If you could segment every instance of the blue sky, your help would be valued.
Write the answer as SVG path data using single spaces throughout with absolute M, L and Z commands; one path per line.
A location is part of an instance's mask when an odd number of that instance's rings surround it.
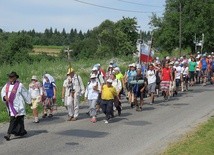
M 60 32 L 64 27 L 68 33 L 71 28 L 75 28 L 84 32 L 97 26 L 102 22 L 107 19 L 111 20 L 115 22 L 119 20 L 123 17 L 136 17 L 141 30 L 150 30 L 150 26 L 148 25 L 150 18 L 152 12 L 156 12 L 160 17 L 164 10 L 165 0 L 81 0 L 81 1 L 98 5 L 103 6 L 125 10 L 140 11 L 145 13 L 128 12 L 116 11 L 112 10 L 89 5 L 78 2 L 74 0 L 9 0 L 0 0 L 0 28 L 5 31 L 9 31 L 30 30 L 35 29 L 36 31 L 43 32 L 45 28 L 49 28 L 52 27 L 53 29 L 57 28 Z M 127 3 L 127 2 L 138 3 L 138 5 L 136 4 Z

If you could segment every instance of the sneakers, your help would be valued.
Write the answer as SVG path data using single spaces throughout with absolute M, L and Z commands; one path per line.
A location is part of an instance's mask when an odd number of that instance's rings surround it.
M 107 124 L 110 122 L 108 120 L 104 120 L 104 123 Z
M 96 123 L 96 118 L 94 117 L 92 117 L 90 121 L 93 123 Z

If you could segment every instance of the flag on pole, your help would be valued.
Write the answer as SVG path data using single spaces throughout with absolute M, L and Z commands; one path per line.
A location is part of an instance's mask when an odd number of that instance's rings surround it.
M 152 62 L 152 59 L 154 55 L 154 51 L 149 47 L 150 46 L 144 43 L 141 44 L 139 44 L 138 43 L 137 48 L 140 54 L 140 58 L 141 62 Z

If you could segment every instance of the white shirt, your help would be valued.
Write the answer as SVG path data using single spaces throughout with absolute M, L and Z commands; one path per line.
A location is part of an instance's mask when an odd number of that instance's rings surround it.
M 120 92 L 122 88 L 122 84 L 120 80 L 117 79 L 113 80 L 112 85 L 114 88 L 115 86 L 116 91 L 119 92 Z
M 95 81 L 91 81 L 88 85 L 86 89 L 85 95 L 85 99 L 86 98 L 89 100 L 97 100 L 98 99 L 99 91 L 101 90 L 101 86 L 100 86 L 99 82 Z M 96 86 L 98 86 L 98 90 L 94 90 L 95 85 Z
M 175 67 L 175 71 L 176 75 L 175 73 L 175 79 L 180 79 L 181 74 L 181 70 L 182 70 L 181 66 L 175 66 L 174 69 Z
M 78 94 L 75 94 L 80 96 L 84 94 L 85 90 L 85 88 L 81 77 L 80 76 L 75 74 L 73 78 L 72 77 L 73 89 L 76 91 L 74 92 Z
M 29 85 L 29 92 L 31 96 L 32 99 L 36 99 L 42 95 L 43 94 L 42 87 L 40 83 L 41 82 L 31 82 Z
M 183 75 L 188 75 L 189 71 L 188 67 L 184 67 L 186 68 L 182 67 L 181 72 Z
M 68 76 L 66 80 L 64 80 L 63 85 L 63 86 L 65 89 L 65 97 L 68 97 L 70 94 L 70 90 L 72 86 L 72 82 L 71 84 L 72 79 L 69 77 Z
M 155 83 L 156 83 L 156 75 L 155 70 L 148 70 L 146 74 L 146 76 L 148 80 L 148 84 Z
M 19 115 L 26 115 L 25 107 L 25 103 L 31 104 L 29 103 L 31 103 L 31 99 L 29 91 L 24 87 L 22 83 L 20 83 L 16 93 L 16 95 L 13 103 L 14 107 L 14 108 L 18 114 Z M 2 101 L 5 102 L 3 98 L 6 96 L 6 86 L 7 84 L 2 88 L 1 93 Z M 9 87 L 8 96 L 10 96 L 12 90 L 14 86 L 15 85 L 10 85 Z M 10 116 L 14 116 L 13 112 L 12 111 L 10 106 L 9 105 L 9 109 L 8 109 L 10 113 Z

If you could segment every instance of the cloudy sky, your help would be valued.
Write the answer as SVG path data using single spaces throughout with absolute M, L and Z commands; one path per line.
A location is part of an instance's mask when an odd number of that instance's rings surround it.
M 9 31 L 30 30 L 35 29 L 36 31 L 43 32 L 45 28 L 50 28 L 51 26 L 54 30 L 56 28 L 61 31 L 64 28 L 69 32 L 71 28 L 75 28 L 84 32 L 97 26 L 103 21 L 107 19 L 114 21 L 120 20 L 123 16 L 126 17 L 136 17 L 138 22 L 142 30 L 148 30 L 151 28 L 148 24 L 150 17 L 153 12 L 157 13 L 157 15 L 161 16 L 164 10 L 165 0 L 18 0 L 0 0 L 0 28 L 5 31 Z

